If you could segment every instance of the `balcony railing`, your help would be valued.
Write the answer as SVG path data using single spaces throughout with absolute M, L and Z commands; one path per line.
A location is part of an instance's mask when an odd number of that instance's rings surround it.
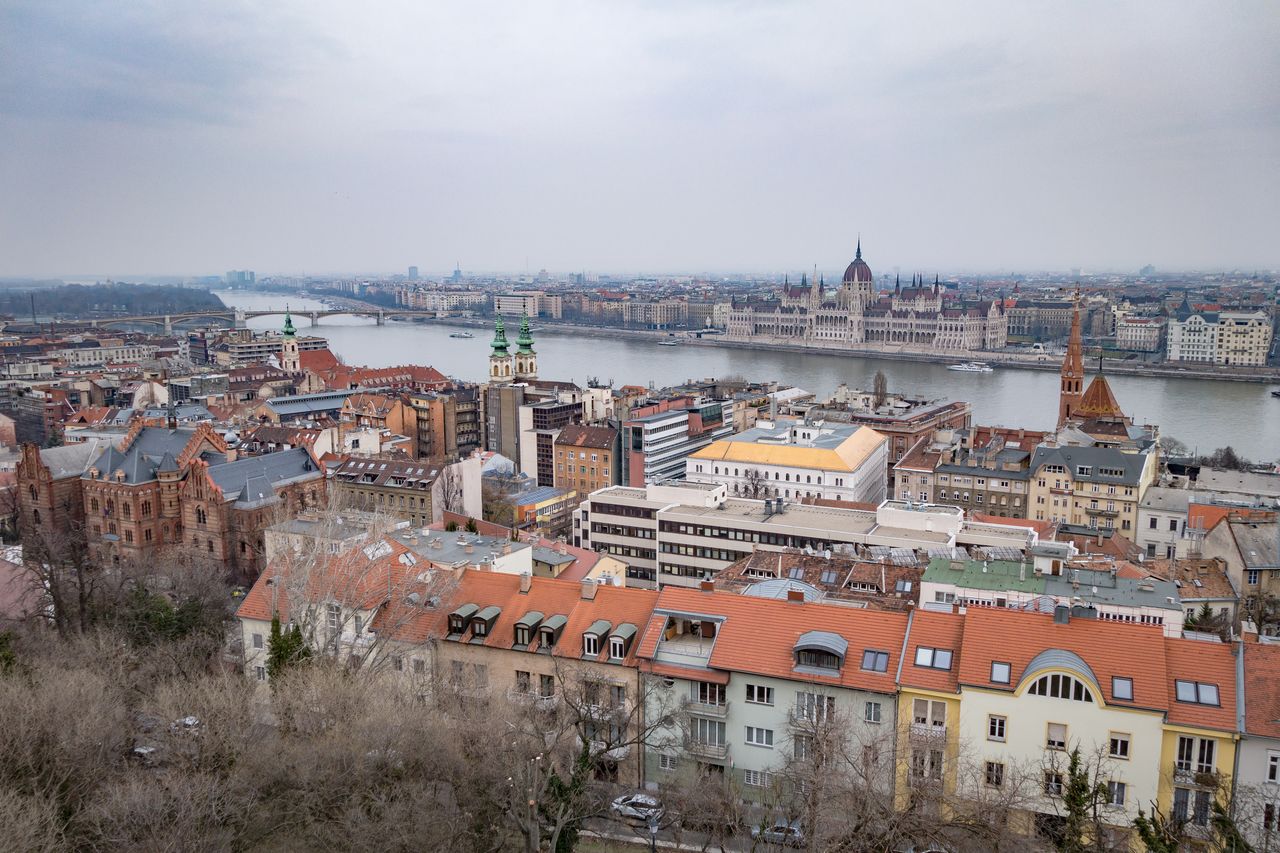
M 690 754 L 706 758 L 721 760 L 726 759 L 728 752 L 728 744 L 719 744 L 703 741 L 692 738 L 687 738 L 684 742 L 684 750 Z
M 1119 511 L 1100 507 L 1090 507 L 1088 506 L 1083 508 L 1085 513 L 1089 515 L 1109 517 L 1115 517 L 1119 515 Z
M 605 742 L 599 741 L 591 741 L 591 750 L 594 755 L 607 757 L 612 760 L 618 761 L 626 759 L 631 754 L 631 744 L 625 744 L 609 748 Z
M 693 700 L 689 700 L 685 703 L 684 708 L 687 712 L 701 716 L 720 718 L 726 718 L 728 711 L 729 703 L 718 704 L 708 703 Z
M 523 691 L 516 688 L 508 688 L 507 697 L 509 701 L 519 704 L 536 706 L 540 710 L 548 710 L 554 707 L 558 701 L 558 697 L 554 695 L 548 696 L 543 696 L 534 691 Z
M 1216 770 L 1195 765 L 1174 764 L 1173 777 L 1176 784 L 1205 788 L 1217 788 L 1220 782 L 1220 778 Z
M 927 723 L 918 723 L 912 723 L 909 733 L 911 739 L 919 741 L 945 741 L 947 734 L 947 729 L 945 725 L 938 725 Z

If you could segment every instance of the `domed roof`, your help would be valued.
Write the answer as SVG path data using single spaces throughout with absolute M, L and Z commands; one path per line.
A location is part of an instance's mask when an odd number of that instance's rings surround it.
M 866 262 L 862 258 L 861 253 L 860 238 L 857 245 L 855 258 L 848 266 L 845 271 L 843 278 L 844 283 L 864 282 L 870 283 L 874 281 L 874 277 L 871 270 Z

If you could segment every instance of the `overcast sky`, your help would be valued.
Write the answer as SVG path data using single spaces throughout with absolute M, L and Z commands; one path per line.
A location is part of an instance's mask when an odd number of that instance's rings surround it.
M 942 270 L 1204 268 L 1280 266 L 1280 9 L 1275 2 L 885 2 L 457 2 L 105 2 L 0 0 L 0 275 L 203 274 L 248 267 L 260 274 L 440 270 L 664 271 L 842 269 L 859 233 L 873 269 Z

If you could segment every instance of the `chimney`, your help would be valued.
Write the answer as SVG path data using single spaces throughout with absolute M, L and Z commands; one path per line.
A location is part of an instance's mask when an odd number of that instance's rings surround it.
M 528 594 L 531 587 L 531 575 L 529 572 L 525 572 L 520 575 L 520 594 Z
M 804 595 L 802 590 L 794 589 L 789 589 L 787 592 L 787 602 L 804 603 Z
M 581 599 L 590 601 L 595 599 L 598 584 L 593 580 L 588 578 L 581 581 Z
M 468 542 L 464 548 L 465 553 L 470 554 L 474 552 L 474 543 Z
M 704 592 L 713 592 L 715 587 L 713 580 L 705 579 L 700 582 L 699 589 Z
M 1071 609 L 1069 605 L 1064 604 L 1060 604 L 1055 607 L 1053 617 L 1055 624 L 1069 624 L 1071 616 Z

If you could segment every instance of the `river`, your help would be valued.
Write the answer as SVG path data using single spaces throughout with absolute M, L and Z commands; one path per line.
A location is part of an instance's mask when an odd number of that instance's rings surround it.
M 651 342 L 535 333 L 540 376 L 584 383 L 590 376 L 620 384 L 665 386 L 700 378 L 738 375 L 761 381 L 775 380 L 825 395 L 842 382 L 854 388 L 871 388 L 876 371 L 884 371 L 891 391 L 925 397 L 969 400 L 977 423 L 1041 429 L 1053 428 L 1057 418 L 1058 376 L 1051 372 L 1007 369 L 985 374 L 949 372 L 944 365 L 845 356 L 694 346 L 662 348 Z M 1249 383 L 1113 375 L 1108 379 L 1123 409 L 1139 423 L 1160 423 L 1162 432 L 1204 452 L 1229 444 L 1250 459 L 1276 459 L 1280 452 L 1280 399 L 1270 397 L 1271 386 Z M 487 378 L 488 333 L 467 340 L 448 337 L 453 328 L 438 325 L 391 322 L 379 328 L 372 318 L 327 317 L 313 330 L 305 318 L 295 318 L 299 333 L 323 336 L 347 364 L 377 366 L 424 363 L 460 380 L 483 381 Z M 281 308 L 287 303 L 297 312 L 327 307 L 315 299 L 235 292 L 217 292 L 226 304 L 250 310 Z M 263 316 L 248 323 L 254 329 L 279 329 L 281 318 Z

